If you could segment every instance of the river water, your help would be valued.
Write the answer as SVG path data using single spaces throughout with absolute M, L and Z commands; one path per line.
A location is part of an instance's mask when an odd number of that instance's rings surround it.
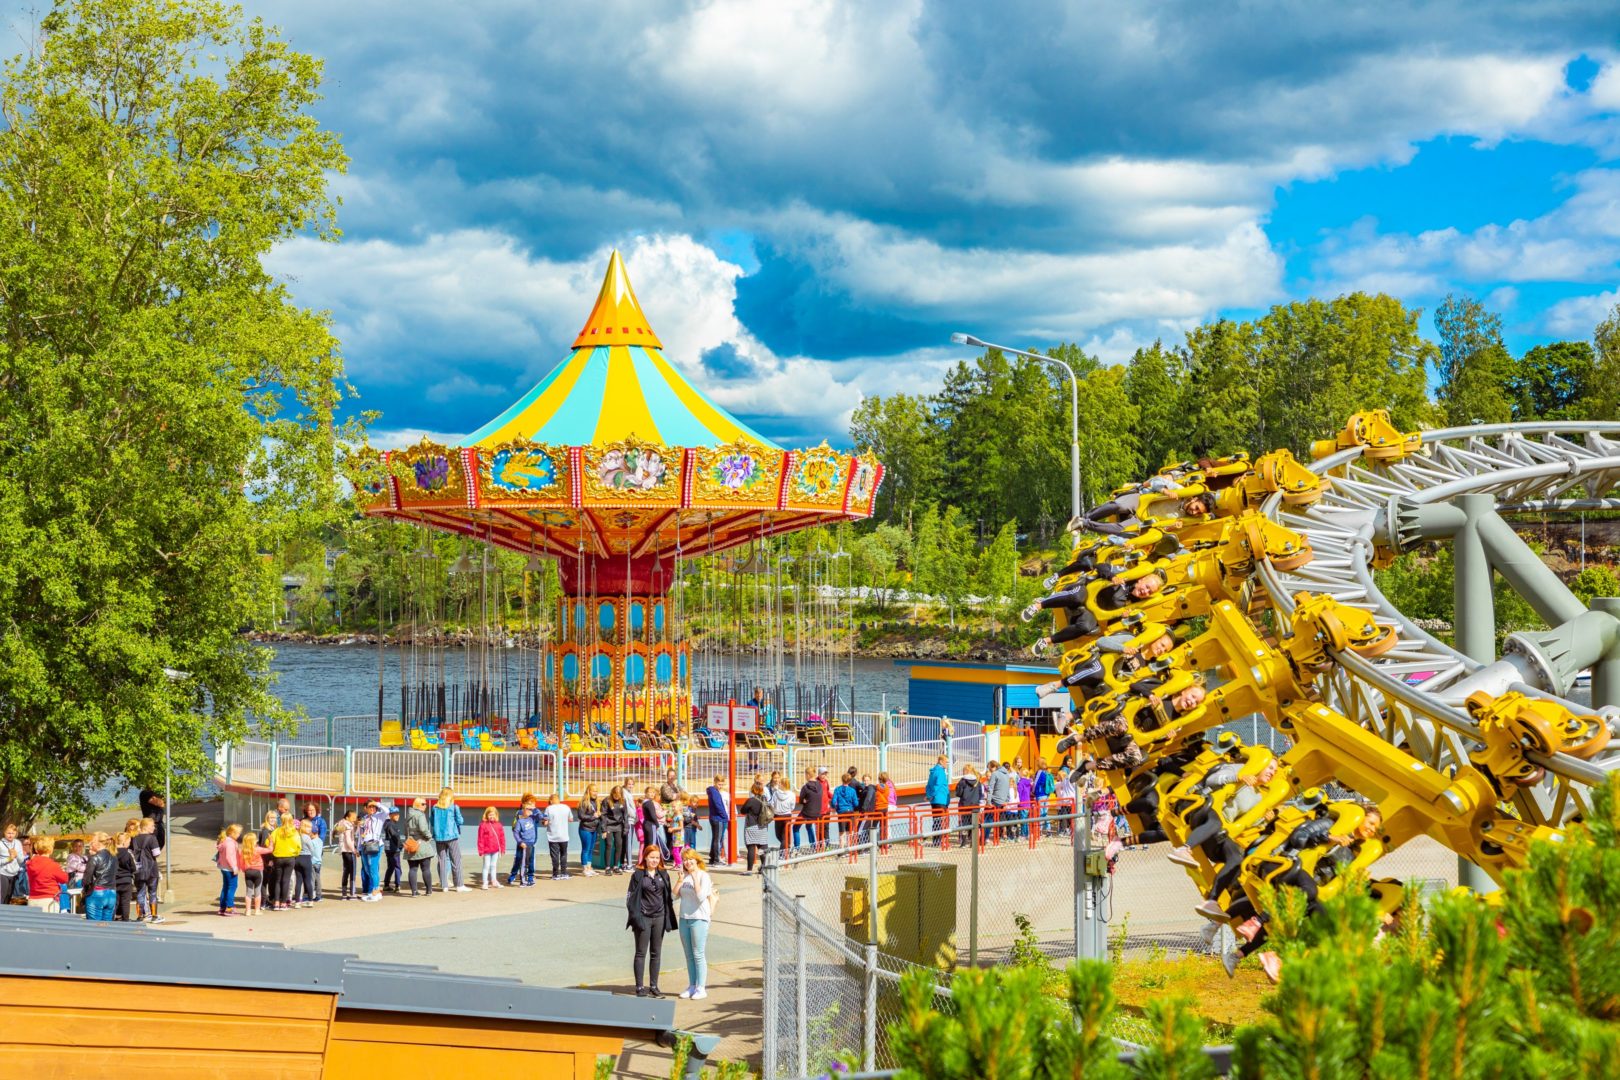
M 278 678 L 273 690 L 288 706 L 302 706 L 310 717 L 375 715 L 377 709 L 378 651 L 375 645 L 321 645 L 285 643 L 275 645 L 272 667 Z M 857 708 L 864 711 L 907 707 L 909 670 L 889 659 L 856 659 L 853 663 Z M 384 647 L 383 655 L 386 714 L 398 715 L 401 648 Z M 758 681 L 763 659 L 749 655 L 726 661 L 717 675 L 746 685 Z M 463 668 L 464 650 L 450 649 L 445 666 L 452 681 Z M 701 685 L 705 672 L 700 658 L 694 658 L 694 685 Z M 512 649 L 507 666 L 514 676 L 522 666 Z M 492 650 L 491 668 L 497 667 L 501 650 Z M 847 674 L 850 664 L 846 660 L 839 668 Z M 472 661 L 475 666 L 480 662 L 475 652 Z

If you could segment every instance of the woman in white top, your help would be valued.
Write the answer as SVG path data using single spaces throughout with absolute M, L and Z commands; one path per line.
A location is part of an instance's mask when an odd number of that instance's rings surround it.
M 682 855 L 682 874 L 677 891 L 679 906 L 678 924 L 680 937 L 685 954 L 690 984 L 680 997 L 694 999 L 706 998 L 706 943 L 717 898 L 717 892 L 700 854 L 692 848 L 685 848 Z
M 786 778 L 778 775 L 766 793 L 771 798 L 776 835 L 782 858 L 786 858 L 789 850 L 789 829 L 797 804 L 796 795 Z

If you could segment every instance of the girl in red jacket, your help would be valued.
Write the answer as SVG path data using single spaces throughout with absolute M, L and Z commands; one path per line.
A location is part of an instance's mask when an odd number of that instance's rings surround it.
M 477 852 L 483 857 L 482 889 L 502 888 L 498 873 L 498 867 L 501 857 L 506 852 L 505 833 L 496 808 L 490 805 L 484 812 L 477 834 Z

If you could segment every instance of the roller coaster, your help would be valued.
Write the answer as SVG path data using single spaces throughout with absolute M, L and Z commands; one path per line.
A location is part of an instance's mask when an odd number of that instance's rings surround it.
M 1062 753 L 1084 751 L 1143 839 L 1167 842 L 1200 891 L 1211 942 L 1225 923 L 1236 933 L 1226 966 L 1254 953 L 1274 979 L 1281 961 L 1266 949 L 1268 889 L 1303 891 L 1308 912 L 1345 887 L 1367 888 L 1390 919 L 1404 900 L 1401 882 L 1367 876 L 1380 857 L 1419 836 L 1433 837 L 1463 859 L 1462 882 L 1483 891 L 1526 860 L 1531 842 L 1561 840 L 1563 826 L 1587 811 L 1590 791 L 1620 760 L 1610 738 L 1620 723 L 1620 599 L 1581 603 L 1497 512 L 1620 508 L 1620 423 L 1532 423 L 1404 432 L 1375 410 L 1357 414 L 1304 465 L 1287 450 L 1182 463 L 1125 489 L 1077 523 L 1071 563 L 1048 581 L 1052 593 L 1024 613 L 1053 612 L 1054 630 L 1035 644 L 1037 653 L 1057 652 L 1074 709 Z M 1452 544 L 1455 572 L 1455 646 L 1447 644 L 1404 615 L 1382 594 L 1372 573 L 1405 550 L 1436 540 Z M 1500 573 L 1552 629 L 1509 634 L 1497 656 L 1492 574 Z M 1292 744 L 1283 754 L 1241 742 L 1227 725 L 1260 714 Z M 1592 705 L 1568 699 L 1582 672 L 1591 672 Z

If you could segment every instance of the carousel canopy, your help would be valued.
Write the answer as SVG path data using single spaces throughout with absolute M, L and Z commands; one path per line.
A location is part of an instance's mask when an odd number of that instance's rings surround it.
M 768 441 L 699 392 L 669 363 L 635 296 L 620 256 L 613 252 L 600 294 L 568 357 L 522 398 L 455 448 L 424 441 L 408 449 L 367 455 L 368 514 L 411 520 L 515 550 L 542 552 L 572 561 L 618 561 L 657 566 L 676 556 L 716 552 L 762 537 L 819 524 L 870 516 L 883 469 L 872 455 L 849 456 L 823 445 L 810 450 L 785 450 Z
M 468 438 L 465 445 L 495 448 L 515 438 L 553 444 L 605 446 L 637 438 L 672 446 L 710 446 L 742 442 L 764 449 L 779 449 L 723 410 L 685 380 L 663 355 L 661 343 L 646 321 L 619 254 L 614 251 L 594 309 L 575 341 L 572 354 L 515 404 Z

